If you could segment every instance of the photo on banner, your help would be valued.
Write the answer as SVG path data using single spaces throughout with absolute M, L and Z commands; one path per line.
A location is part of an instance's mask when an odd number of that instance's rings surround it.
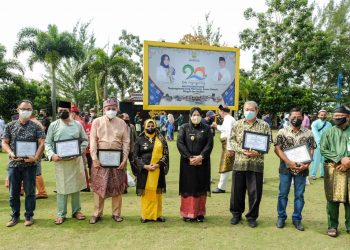
M 232 110 L 238 110 L 239 84 L 239 49 L 235 48 L 195 45 L 186 45 L 173 43 L 144 41 L 144 100 L 143 107 L 147 110 L 188 110 L 194 106 L 200 106 L 203 110 L 215 109 L 220 105 L 226 105 Z

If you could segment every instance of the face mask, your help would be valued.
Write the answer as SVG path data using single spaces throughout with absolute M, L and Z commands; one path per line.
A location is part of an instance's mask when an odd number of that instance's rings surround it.
M 209 121 L 212 122 L 216 119 L 214 118 L 210 118 Z
M 335 125 L 339 126 L 345 123 L 346 121 L 346 117 L 342 117 L 344 118 L 334 118 L 333 121 Z
M 59 112 L 58 115 L 59 118 L 63 119 L 67 119 L 69 116 L 69 112 L 67 111 L 62 111 L 64 112 Z
M 84 120 L 87 124 L 88 123 L 90 119 L 89 117 L 85 117 Z
M 154 128 L 147 128 L 146 131 L 148 134 L 154 134 L 156 131 L 156 129 Z
M 31 116 L 32 112 L 32 111 L 25 110 L 21 111 L 23 110 L 19 110 L 19 117 L 23 119 L 27 119 Z
M 302 121 L 304 120 L 300 119 L 294 118 L 296 119 L 292 119 L 290 122 L 293 126 L 298 127 L 300 127 L 302 123 Z
M 201 121 L 201 117 L 199 116 L 191 116 L 191 122 L 196 125 L 200 123 Z
M 244 111 L 244 116 L 246 119 L 247 120 L 251 120 L 255 118 L 256 116 L 256 112 L 252 111 Z
M 91 118 L 92 117 L 95 117 L 95 114 L 94 113 L 90 113 Z
M 117 111 L 112 110 L 108 110 L 107 112 L 106 110 L 106 116 L 110 119 L 112 119 L 116 117 Z

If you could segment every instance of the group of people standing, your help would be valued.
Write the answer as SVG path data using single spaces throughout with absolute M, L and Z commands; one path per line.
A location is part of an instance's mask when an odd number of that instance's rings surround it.
M 202 119 L 202 110 L 197 107 L 190 109 L 189 122 L 181 125 L 177 139 L 177 145 L 180 155 L 179 193 L 181 197 L 180 214 L 184 221 L 194 221 L 203 222 L 205 218 L 207 197 L 211 195 L 211 162 L 210 157 L 214 143 L 215 130 L 219 130 L 222 147 L 222 153 L 219 171 L 220 179 L 218 186 L 212 193 L 225 193 L 230 171 L 232 171 L 232 181 L 230 207 L 232 215 L 231 224 L 235 225 L 242 222 L 242 216 L 245 211 L 245 197 L 248 192 L 249 209 L 245 216 L 250 227 L 256 227 L 263 190 L 264 152 L 244 148 L 244 133 L 249 132 L 267 135 L 270 141 L 274 143 L 276 155 L 280 158 L 279 175 L 280 180 L 277 207 L 277 228 L 284 228 L 287 217 L 286 210 L 291 183 L 294 182 L 294 211 L 291 218 L 296 229 L 303 231 L 302 216 L 306 180 L 311 162 L 303 163 L 290 160 L 285 153 L 286 149 L 305 144 L 310 154 L 314 156 L 312 175 L 315 179 L 317 170 L 324 163 L 324 170 L 320 175 L 324 177 L 327 202 L 328 224 L 328 236 L 338 236 L 339 203 L 345 203 L 346 229 L 350 234 L 350 125 L 350 110 L 345 106 L 338 107 L 333 114 L 334 127 L 324 120 L 327 114 L 323 109 L 319 113 L 319 119 L 312 124 L 312 131 L 302 126 L 304 112 L 296 107 L 290 110 L 288 118 L 290 125 L 279 130 L 273 142 L 269 124 L 257 118 L 259 110 L 257 102 L 249 101 L 244 104 L 244 118 L 237 121 L 231 116 L 229 108 L 221 105 L 217 108 L 224 124 L 218 125 L 215 121 L 215 113 L 209 111 Z M 83 157 L 60 158 L 54 143 L 60 141 L 78 139 L 81 152 L 85 152 L 88 146 L 91 159 L 91 187 L 94 193 L 94 212 L 89 222 L 95 225 L 103 216 L 105 199 L 112 197 L 112 219 L 117 222 L 124 221 L 121 215 L 122 205 L 122 194 L 126 191 L 127 185 L 126 166 L 129 159 L 133 174 L 137 177 L 136 192 L 141 198 L 141 223 L 150 221 L 165 222 L 162 212 L 162 194 L 166 192 L 166 175 L 169 170 L 169 151 L 165 136 L 158 130 L 156 121 L 152 119 L 145 120 L 143 131 L 136 137 L 136 128 L 131 125 L 128 115 L 117 116 L 119 109 L 116 99 L 107 99 L 103 104 L 104 115 L 93 120 L 88 135 L 82 124 L 72 119 L 72 108 L 70 102 L 61 102 L 58 108 L 58 119 L 50 124 L 46 136 L 42 127 L 30 120 L 33 109 L 32 103 L 26 99 L 18 104 L 19 119 L 8 124 L 3 135 L 3 148 L 9 155 L 10 206 L 12 210 L 12 217 L 7 226 L 13 226 L 18 223 L 20 214 L 20 184 L 23 180 L 26 197 L 25 206 L 25 226 L 32 226 L 35 207 L 35 176 L 37 163 L 44 151 L 49 160 L 54 162 L 56 179 L 57 203 L 57 217 L 55 221 L 57 225 L 64 223 L 67 215 L 68 196 L 72 197 L 72 217 L 84 221 L 85 215 L 81 212 L 80 191 L 86 188 L 89 182 L 86 178 Z M 16 141 L 33 141 L 38 143 L 35 155 L 22 158 L 16 156 Z M 102 165 L 99 152 L 104 150 L 116 150 L 121 152 L 121 158 L 118 166 L 108 167 Z

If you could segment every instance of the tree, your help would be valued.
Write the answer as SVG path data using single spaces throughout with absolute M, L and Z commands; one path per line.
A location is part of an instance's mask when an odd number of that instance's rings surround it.
M 24 74 L 24 70 L 23 68 L 17 60 L 10 59 L 10 60 L 5 59 L 6 51 L 5 47 L 4 46 L 0 44 L 0 83 L 10 83 L 16 81 L 18 77 L 21 77 L 19 75 L 13 72 L 14 71 L 18 71 L 23 74 Z
M 214 25 L 212 20 L 210 20 L 210 12 L 206 14 L 205 15 L 205 23 L 204 27 L 200 25 L 199 25 L 195 28 L 193 28 L 193 34 L 186 34 L 180 39 L 179 43 L 186 44 L 208 45 L 213 46 L 224 46 L 225 44 L 220 42 L 220 40 L 222 36 L 220 29 L 221 28 L 214 28 Z
M 32 69 L 33 64 L 39 62 L 43 63 L 48 70 L 51 80 L 51 93 L 52 115 L 54 120 L 56 117 L 56 76 L 57 70 L 63 58 L 74 58 L 79 59 L 81 55 L 82 47 L 81 43 L 76 40 L 72 34 L 65 32 L 60 33 L 56 25 L 49 25 L 46 32 L 34 28 L 28 27 L 21 30 L 18 34 L 18 40 L 14 48 L 14 53 L 16 57 L 21 53 L 26 51 L 30 52 L 28 63 L 29 67 Z

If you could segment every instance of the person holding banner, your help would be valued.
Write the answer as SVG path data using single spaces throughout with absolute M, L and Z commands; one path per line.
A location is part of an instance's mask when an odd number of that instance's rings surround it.
M 85 150 L 88 145 L 88 140 L 85 131 L 80 123 L 70 118 L 71 102 L 60 101 L 58 107 L 58 119 L 50 124 L 45 143 L 45 153 L 50 161 L 54 161 L 56 179 L 57 201 L 57 217 L 55 220 L 55 225 L 61 225 L 65 220 L 67 213 L 67 208 L 68 196 L 71 195 L 72 211 L 72 217 L 78 220 L 84 220 L 85 218 L 81 211 L 80 194 L 80 190 L 85 189 L 86 187 L 86 182 L 83 161 L 81 154 Z
M 116 116 L 118 111 L 118 102 L 113 99 L 106 99 L 103 104 L 104 116 L 97 118 L 93 121 L 90 136 L 90 151 L 93 162 L 92 175 L 92 186 L 94 194 L 94 213 L 90 220 L 90 224 L 95 224 L 102 218 L 105 199 L 112 197 L 112 219 L 117 222 L 122 222 L 124 217 L 121 217 L 122 201 L 122 195 L 127 187 L 127 177 L 125 169 L 126 169 L 128 157 L 130 149 L 130 137 L 127 125 L 123 120 Z
M 203 222 L 206 211 L 206 202 L 207 196 L 210 196 L 210 155 L 213 148 L 213 137 L 210 127 L 202 123 L 201 122 L 201 109 L 197 107 L 193 107 L 190 111 L 190 119 L 189 123 L 184 124 L 180 129 L 177 140 L 177 147 L 181 156 L 180 165 L 179 193 L 181 196 L 181 202 L 180 213 L 184 221 L 194 221 Z
M 345 222 L 347 233 L 350 234 L 350 156 L 350 128 L 349 124 L 350 118 L 350 109 L 345 106 L 340 106 L 334 110 L 333 117 L 334 126 L 326 131 L 322 136 L 320 144 L 322 155 L 326 158 L 325 169 L 324 184 L 327 203 L 328 229 L 327 234 L 332 237 L 336 237 L 338 235 L 339 215 L 339 209 L 340 203 L 343 203 L 345 208 Z
M 170 58 L 167 54 L 163 54 L 161 57 L 161 61 L 159 66 L 157 67 L 156 78 L 158 83 L 165 84 L 174 83 L 175 79 L 175 71 L 174 67 L 170 66 Z
M 293 224 L 297 230 L 304 231 L 304 227 L 302 223 L 302 212 L 304 205 L 304 196 L 306 181 L 306 179 L 309 173 L 309 168 L 314 150 L 317 146 L 311 131 L 301 126 L 303 119 L 303 113 L 301 109 L 297 108 L 293 108 L 289 113 L 289 117 L 290 125 L 278 131 L 274 145 L 275 145 L 275 153 L 280 158 L 279 175 L 280 182 L 277 208 L 278 216 L 277 225 L 276 223 L 277 228 L 283 228 L 285 225 L 285 221 L 287 218 L 286 209 L 288 201 L 288 197 L 292 180 L 294 180 L 294 211 L 292 217 Z M 304 163 L 289 159 L 285 153 L 286 150 L 297 146 L 306 145 L 310 157 L 310 161 Z M 301 154 L 298 158 L 305 158 Z
M 138 173 L 137 174 L 137 183 L 136 192 L 138 196 L 141 196 L 141 222 L 145 223 L 149 221 L 165 222 L 165 218 L 162 215 L 162 193 L 166 193 L 166 185 L 165 176 L 168 172 L 169 168 L 169 154 L 167 142 L 163 136 L 156 130 L 156 122 L 151 119 L 145 120 L 144 132 L 138 137 L 134 147 L 134 157 Z
M 30 226 L 34 224 L 34 219 L 33 219 L 36 202 L 35 190 L 36 184 L 37 163 L 40 159 L 44 150 L 45 132 L 38 124 L 30 120 L 31 115 L 33 111 L 33 106 L 31 101 L 27 100 L 23 100 L 18 105 L 17 110 L 19 114 L 19 119 L 11 122 L 6 125 L 4 133 L 2 137 L 2 144 L 3 150 L 9 154 L 8 172 L 9 188 L 9 201 L 12 212 L 11 219 L 5 226 L 10 227 L 14 226 L 19 222 L 20 214 L 20 195 L 22 180 L 24 185 L 25 197 L 25 226 Z M 31 147 L 25 146 L 31 141 Z M 22 147 L 18 147 L 21 143 Z

